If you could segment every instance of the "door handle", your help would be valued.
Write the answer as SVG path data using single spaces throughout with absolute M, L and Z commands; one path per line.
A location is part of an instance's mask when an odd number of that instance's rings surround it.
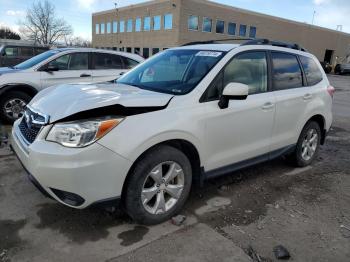
M 307 94 L 304 95 L 303 98 L 305 101 L 310 100 L 312 98 L 312 94 L 307 93 Z
M 274 107 L 274 104 L 272 102 L 268 102 L 264 104 L 261 108 L 264 110 L 268 110 Z
M 91 75 L 87 74 L 81 74 L 80 77 L 91 77 Z

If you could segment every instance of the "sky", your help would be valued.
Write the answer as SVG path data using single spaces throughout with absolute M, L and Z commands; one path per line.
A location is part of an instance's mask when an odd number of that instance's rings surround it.
M 311 24 L 315 12 L 314 24 L 320 26 L 332 29 L 336 29 L 338 25 L 342 25 L 344 32 L 350 33 L 350 0 L 212 0 L 216 2 L 267 14 L 307 23 Z M 91 13 L 114 8 L 114 3 L 117 2 L 119 7 L 125 6 L 142 2 L 146 0 L 58 0 L 60 1 L 48 0 L 52 1 L 56 8 L 57 16 L 65 19 L 73 27 L 74 35 L 79 36 L 85 39 L 91 39 Z M 0 26 L 7 26 L 18 32 L 18 22 L 24 19 L 26 14 L 26 10 L 30 7 L 35 0 L 0 0 Z

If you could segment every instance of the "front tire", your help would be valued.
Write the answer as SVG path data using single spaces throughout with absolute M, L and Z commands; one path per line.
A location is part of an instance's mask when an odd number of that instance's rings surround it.
M 23 92 L 17 91 L 9 91 L 1 96 L 0 101 L 0 119 L 8 123 L 12 123 L 23 115 L 24 110 L 25 106 L 29 103 L 32 98 L 32 97 L 27 94 Z
M 317 155 L 319 150 L 321 138 L 321 131 L 320 127 L 318 123 L 314 121 L 309 121 L 304 127 L 301 133 L 297 143 L 296 148 L 294 152 L 291 156 L 291 159 L 294 165 L 298 167 L 304 167 L 309 165 L 313 162 Z
M 192 182 L 192 171 L 190 162 L 184 153 L 174 147 L 163 145 L 150 150 L 137 162 L 127 181 L 124 197 L 124 203 L 126 211 L 132 219 L 141 224 L 151 225 L 161 223 L 169 219 L 175 215 L 181 210 L 185 203 L 190 191 Z

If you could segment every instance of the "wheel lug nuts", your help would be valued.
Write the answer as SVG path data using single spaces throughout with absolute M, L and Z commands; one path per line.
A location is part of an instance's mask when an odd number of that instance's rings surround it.
M 155 186 L 160 187 L 160 185 L 158 184 Z

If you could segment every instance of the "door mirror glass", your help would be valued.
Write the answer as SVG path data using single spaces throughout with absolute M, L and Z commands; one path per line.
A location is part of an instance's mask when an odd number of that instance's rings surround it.
M 219 107 L 222 109 L 227 108 L 229 103 L 229 100 L 245 100 L 247 97 L 249 93 L 249 86 L 245 84 L 239 83 L 234 83 L 234 82 L 226 85 L 224 89 L 221 97 L 219 101 Z

